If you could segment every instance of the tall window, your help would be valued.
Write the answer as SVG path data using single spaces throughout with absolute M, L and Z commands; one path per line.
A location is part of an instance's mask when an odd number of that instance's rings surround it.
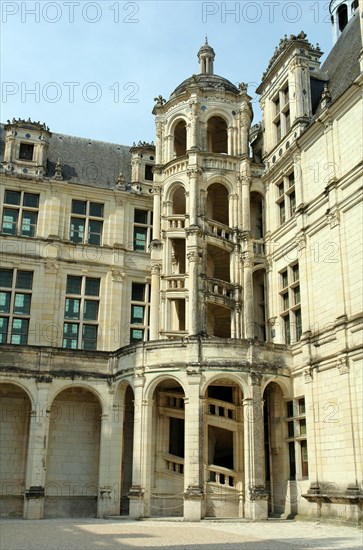
M 18 235 L 26 237 L 35 237 L 37 224 L 39 205 L 39 194 L 28 193 L 23 191 L 19 191 L 5 190 L 4 199 L 4 203 L 2 221 L 2 234 L 9 235 Z
M 287 82 L 279 91 L 272 100 L 273 116 L 273 122 L 275 130 L 275 139 L 276 143 L 280 141 L 290 130 L 291 126 L 290 118 L 289 95 L 289 88 Z
M 134 222 L 133 245 L 133 249 L 137 251 L 147 251 L 151 239 L 152 219 L 152 212 L 145 210 L 135 209 L 134 214 Z
M 278 209 L 278 220 L 280 225 L 281 225 L 290 218 L 292 217 L 296 209 L 295 181 L 294 177 L 294 173 L 292 172 L 277 183 L 276 187 L 277 189 L 277 198 L 276 202 Z
M 103 221 L 104 211 L 104 204 L 95 202 L 88 201 L 72 200 L 72 212 L 70 230 L 70 242 L 96 245 L 100 245 L 102 240 Z
M 301 397 L 299 399 L 287 402 L 287 440 L 289 451 L 290 479 L 300 479 L 308 477 L 308 459 L 307 436 L 306 413 L 305 398 Z
M 280 281 L 281 313 L 283 336 L 286 344 L 296 343 L 300 340 L 302 332 L 301 303 L 299 273 L 299 266 L 296 262 L 280 272 Z
M 130 336 L 130 343 L 133 343 L 141 341 L 148 340 L 149 320 L 149 285 L 140 283 L 132 283 L 131 302 Z
M 0 343 L 4 343 L 19 344 L 23 345 L 27 344 L 29 327 L 33 276 L 33 272 L 14 269 L 0 269 Z
M 97 349 L 98 322 L 99 308 L 100 278 L 81 276 L 69 276 L 68 275 L 67 279 L 64 320 L 63 339 L 63 347 L 66 348 L 77 349 L 77 348 L 93 350 Z

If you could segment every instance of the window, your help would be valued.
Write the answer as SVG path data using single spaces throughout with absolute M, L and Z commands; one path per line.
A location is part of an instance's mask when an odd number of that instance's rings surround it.
M 6 343 L 26 345 L 28 340 L 29 323 L 32 292 L 33 272 L 14 269 L 0 269 L 0 343 Z
M 103 225 L 104 205 L 105 204 L 87 201 L 72 200 L 72 211 L 70 231 L 70 242 L 96 245 L 101 245 Z
M 287 440 L 289 451 L 290 479 L 296 479 L 296 475 L 299 479 L 308 477 L 308 464 L 307 433 L 305 398 L 303 397 L 296 400 L 286 402 L 287 410 Z
M 301 302 L 300 286 L 299 281 L 299 266 L 297 262 L 280 272 L 280 285 L 282 329 L 283 331 L 283 338 L 286 344 L 296 343 L 300 340 L 302 333 Z
M 33 160 L 34 148 L 34 144 L 24 143 L 20 143 L 19 154 L 19 159 L 22 160 L 31 161 Z
M 133 245 L 133 249 L 137 251 L 147 251 L 151 238 L 152 216 L 152 212 L 144 210 L 135 209 L 134 214 L 134 224 Z
M 98 323 L 99 305 L 100 279 L 96 278 L 81 276 L 69 276 L 67 278 L 65 305 L 63 339 L 63 348 L 79 349 L 97 350 Z
M 130 343 L 135 343 L 141 341 L 148 340 L 149 306 L 149 284 L 136 283 L 132 283 L 131 302 L 130 334 Z
M 290 119 L 289 96 L 289 88 L 287 82 L 279 91 L 272 100 L 272 104 L 273 122 L 275 129 L 275 142 L 277 143 L 290 131 L 291 125 Z
M 153 181 L 153 165 L 145 165 L 145 180 L 149 181 Z
M 2 223 L 1 230 L 3 235 L 15 235 L 27 237 L 35 237 L 36 233 L 39 205 L 39 194 L 35 194 L 22 191 L 5 190 Z
M 294 215 L 296 208 L 296 204 L 295 183 L 294 174 L 293 172 L 288 175 L 283 177 L 282 181 L 279 181 L 276 186 L 277 190 L 277 198 L 276 202 L 278 207 L 278 222 L 280 226 L 284 223 Z

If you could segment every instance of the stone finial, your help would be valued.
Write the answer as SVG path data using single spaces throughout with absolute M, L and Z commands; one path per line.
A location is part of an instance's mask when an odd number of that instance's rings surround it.
M 55 168 L 54 180 L 58 181 L 62 181 L 63 179 L 62 169 L 62 165 L 59 157 L 58 159 Z
M 240 95 L 247 93 L 248 87 L 248 83 L 241 82 L 238 86 Z
M 121 170 L 120 172 L 117 181 L 116 186 L 118 189 L 126 187 L 125 186 L 125 177 L 122 172 Z
M 166 102 L 166 100 L 161 96 L 163 95 L 160 95 L 153 99 L 156 103 L 155 107 L 162 107 Z
M 326 109 L 331 103 L 332 99 L 328 84 L 329 83 L 325 83 L 321 98 L 321 104 L 323 109 Z

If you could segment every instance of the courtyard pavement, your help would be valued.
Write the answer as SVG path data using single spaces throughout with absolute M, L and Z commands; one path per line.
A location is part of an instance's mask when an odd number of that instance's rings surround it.
M 58 519 L 54 520 L 1 520 L 0 525 L 0 550 L 134 550 L 138 548 L 153 550 L 159 549 L 184 550 L 290 550 L 298 549 L 331 550 L 339 549 L 350 550 L 362 549 L 362 533 L 358 528 L 331 524 L 271 520 L 264 522 L 249 523 L 245 522 L 224 522 L 207 520 L 200 523 L 190 523 L 179 521 L 152 520 L 134 521 L 127 519 L 118 520 L 82 519 Z

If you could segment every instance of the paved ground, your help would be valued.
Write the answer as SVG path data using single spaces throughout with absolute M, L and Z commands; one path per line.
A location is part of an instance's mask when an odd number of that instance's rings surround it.
M 299 549 L 330 550 L 340 549 L 353 550 L 362 549 L 362 534 L 357 528 L 344 526 L 313 523 L 272 521 L 252 523 L 242 522 L 223 522 L 205 521 L 198 524 L 174 521 L 147 521 L 82 519 L 78 520 L 4 520 L 0 522 L 0 550 L 134 550 L 141 547 L 150 550 L 162 549 L 181 550 L 291 550 Z

